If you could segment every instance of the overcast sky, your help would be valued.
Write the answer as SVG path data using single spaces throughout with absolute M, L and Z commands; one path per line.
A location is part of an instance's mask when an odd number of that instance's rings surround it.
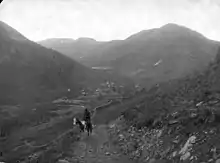
M 11 26 L 16 29 L 28 38 L 34 41 L 38 41 L 48 38 L 71 38 L 76 39 L 80 37 L 90 37 L 100 41 L 104 41 L 116 39 L 124 39 L 133 34 L 145 29 L 149 29 L 162 26 L 168 23 L 176 23 L 188 27 L 201 33 L 210 39 L 219 40 L 220 42 L 220 0 L 3 0 L 3 2 L 0 6 L 0 19 Z

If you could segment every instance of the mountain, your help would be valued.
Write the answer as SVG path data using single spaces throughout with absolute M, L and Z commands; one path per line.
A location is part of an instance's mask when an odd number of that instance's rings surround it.
M 137 34 L 130 37 L 126 40 L 127 43 L 120 47 L 127 46 L 128 53 L 126 54 L 122 50 L 117 51 L 122 57 L 118 58 L 114 61 L 115 60 L 111 61 L 110 66 L 114 67 L 118 71 L 122 74 L 128 76 L 132 76 L 138 80 L 143 82 L 150 83 L 156 83 L 173 79 L 179 78 L 192 73 L 203 70 L 214 58 L 218 47 L 219 43 L 207 39 L 200 34 L 184 27 L 179 26 L 172 24 L 167 25 L 160 28 L 148 31 L 143 31 Z
M 116 72 L 134 79 L 138 82 L 149 86 L 156 83 L 178 78 L 204 69 L 216 55 L 217 49 L 219 43 L 208 39 L 197 32 L 182 26 L 174 24 L 168 24 L 157 29 L 145 30 L 131 36 L 124 40 L 116 40 L 108 42 L 97 42 L 93 40 L 87 41 L 72 41 L 72 43 L 62 45 L 63 48 L 64 45 L 73 49 L 71 54 L 70 48 L 66 48 L 68 53 L 63 51 L 64 54 L 74 58 L 81 57 L 79 60 L 82 64 L 93 67 L 112 67 Z M 49 39 L 47 44 L 51 43 L 50 46 L 61 52 L 61 49 L 54 45 Z
M 149 137 L 143 141 L 148 143 L 137 150 L 135 147 L 131 147 L 124 149 L 128 152 L 131 148 L 130 157 L 135 153 L 147 151 L 147 155 L 152 158 L 157 158 L 169 160 L 164 162 L 182 162 L 178 160 L 183 160 L 186 162 L 190 162 L 195 155 L 199 160 L 199 162 L 207 162 L 211 158 L 215 159 L 216 158 L 210 151 L 211 148 L 217 148 L 219 145 L 218 141 L 220 134 L 218 129 L 220 126 L 220 111 L 219 109 L 220 103 L 220 47 L 219 45 L 216 57 L 205 70 L 186 77 L 182 79 L 174 80 L 160 84 L 159 84 L 146 93 L 146 97 L 137 103 L 132 104 L 123 114 L 122 118 L 125 122 L 122 127 L 121 123 L 117 126 L 117 130 L 122 132 L 117 134 L 129 135 L 128 133 L 134 133 L 131 137 L 124 138 L 124 144 L 126 144 L 128 139 L 134 144 L 143 140 L 144 135 L 153 135 L 149 141 Z M 183 151 L 182 149 L 186 147 L 191 137 L 193 137 L 200 141 L 195 141 L 191 144 L 187 154 L 179 152 L 177 155 L 173 155 L 174 152 Z M 149 142 L 157 137 L 160 138 L 152 143 L 153 148 L 149 148 Z M 137 162 L 142 162 L 145 155 L 143 155 L 143 158 L 138 158 Z M 178 145 L 174 148 L 170 148 L 174 143 Z M 162 132 L 154 134 L 155 129 Z M 139 138 L 133 135 L 141 133 Z M 197 162 L 198 160 L 193 160 L 193 162 Z M 132 128 L 136 130 L 132 132 Z
M 83 59 L 81 58 L 88 57 L 91 53 L 91 51 L 96 51 L 96 50 L 99 46 L 103 44 L 102 42 L 98 42 L 93 39 L 89 38 L 80 38 L 76 40 L 67 38 L 55 38 L 53 39 L 48 39 L 38 42 L 40 45 L 56 50 L 61 53 L 66 55 L 78 61 L 80 61 Z
M 35 102 L 51 100 L 62 95 L 66 95 L 68 94 L 73 96 L 77 94 L 79 90 L 85 86 L 89 86 L 94 87 L 101 83 L 102 77 L 97 73 L 93 70 L 82 65 L 68 57 L 61 54 L 53 50 L 48 49 L 40 45 L 29 40 L 22 35 L 14 29 L 9 26 L 3 22 L 0 22 L 0 91 L 0 104 L 31 104 Z M 72 91 L 67 92 L 68 88 Z

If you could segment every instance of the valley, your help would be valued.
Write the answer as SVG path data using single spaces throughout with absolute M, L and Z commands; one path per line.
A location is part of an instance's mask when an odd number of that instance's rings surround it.
M 191 162 L 196 163 L 207 162 L 218 163 L 220 156 L 219 132 L 220 80 L 219 72 L 220 44 L 216 41 L 210 40 L 198 33 L 182 26 L 174 24 L 168 24 L 160 28 L 143 31 L 133 35 L 124 40 L 119 40 L 107 42 L 99 42 L 93 39 L 85 38 L 74 40 L 65 38 L 45 40 L 37 43 L 29 40 L 7 24 L 0 22 L 0 91 L 0 162 L 11 163 L 17 162 L 28 163 L 55 163 L 96 162 L 117 163 L 121 162 L 136 163 L 171 163 Z M 92 122 L 95 126 L 91 136 L 81 133 L 77 127 L 73 125 L 73 117 L 81 118 L 86 107 L 92 114 Z
M 93 97 L 88 95 L 83 100 L 80 96 L 74 100 L 69 99 L 65 98 L 65 100 L 61 99 L 56 100 L 52 103 L 42 104 L 36 105 L 33 109 L 28 108 L 24 111 L 16 106 L 1 106 L 1 116 L 5 115 L 5 117 L 1 119 L 1 133 L 3 148 L 0 150 L 3 151 L 3 157 L 6 162 L 22 161 L 26 161 L 28 155 L 39 155 L 36 159 L 44 159 L 40 157 L 53 157 L 51 156 L 47 156 L 47 152 L 52 151 L 53 155 L 58 153 L 53 153 L 54 148 L 57 148 L 58 144 L 59 142 L 61 146 L 59 150 L 62 154 L 69 151 L 68 144 L 62 142 L 70 133 L 71 137 L 66 141 L 77 141 L 79 131 L 73 128 L 72 123 L 73 116 L 77 116 L 81 117 L 83 113 L 85 107 L 89 108 L 93 112 L 94 109 L 97 112 L 94 119 L 94 124 L 100 125 L 105 124 L 118 117 L 124 109 L 123 110 L 119 109 L 116 113 L 115 110 L 116 108 L 125 107 L 125 104 L 129 102 L 125 99 L 125 100 L 118 101 L 118 95 L 111 95 L 110 89 L 108 94 L 104 95 L 102 99 L 98 99 L 98 95 L 95 95 L 96 92 L 94 92 Z M 47 158 L 55 161 L 56 160 L 63 156 L 63 155 L 52 158 Z M 137 96 L 143 96 L 143 93 Z M 40 160 L 43 161 L 47 160 Z

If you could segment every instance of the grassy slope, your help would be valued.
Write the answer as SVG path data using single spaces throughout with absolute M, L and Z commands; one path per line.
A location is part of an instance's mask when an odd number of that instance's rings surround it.
M 1 145 L 1 150 L 3 153 L 3 158 L 9 162 L 13 162 L 19 160 L 28 156 L 38 151 L 44 151 L 54 143 L 57 143 L 58 140 L 54 142 L 55 139 L 72 128 L 72 117 L 79 112 L 84 111 L 77 106 L 65 107 L 50 103 L 41 103 L 33 106 L 33 108 L 26 108 L 15 106 L 1 106 L 0 113 L 0 123 L 2 144 Z M 74 130 L 71 134 L 77 135 Z M 65 144 L 63 148 L 68 148 Z
M 1 106 L 0 108 L 1 114 L 0 120 L 0 125 L 2 134 L 1 136 L 2 142 L 1 151 L 3 151 L 3 155 L 4 159 L 8 162 L 13 162 L 17 160 L 21 160 L 31 154 L 35 154 L 39 152 L 41 156 L 39 156 L 42 162 L 46 162 L 49 159 L 54 161 L 59 158 L 60 154 L 66 155 L 67 154 L 72 141 L 76 140 L 79 131 L 71 131 L 72 127 L 72 120 L 73 116 L 82 116 L 82 107 L 78 106 L 58 105 L 54 104 L 47 102 L 49 103 L 40 103 L 35 105 L 31 107 L 7 106 Z M 109 97 L 108 95 L 102 100 L 98 100 L 92 97 L 86 97 L 90 102 L 85 104 L 91 107 L 91 109 L 107 102 Z M 115 112 L 111 109 L 108 115 L 103 114 L 107 112 L 102 112 L 98 115 L 100 119 L 107 117 L 111 120 L 119 116 L 121 112 Z M 57 137 L 66 133 L 62 138 L 58 140 Z M 122 108 L 122 105 L 118 106 Z M 47 158 L 42 158 L 44 156 Z
M 40 101 L 50 101 L 50 100 L 63 95 L 67 95 L 67 89 L 71 89 L 70 95 L 76 95 L 80 89 L 86 85 L 93 87 L 97 86 L 102 80 L 99 74 L 90 69 L 59 53 L 55 51 L 47 49 L 33 42 L 28 40 L 17 32 L 17 31 L 0 21 L 0 90 L 1 88 L 0 97 L 0 104 L 15 104 L 20 103 L 28 105 Z

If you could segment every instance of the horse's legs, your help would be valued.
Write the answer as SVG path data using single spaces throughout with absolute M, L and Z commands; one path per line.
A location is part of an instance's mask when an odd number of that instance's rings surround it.
M 89 127 L 87 125 L 87 131 L 88 137 L 90 135 L 89 131 Z
M 90 127 L 90 126 L 87 127 L 88 137 L 91 133 L 90 130 L 91 132 Z
M 91 123 L 90 125 L 90 133 L 92 133 L 93 129 L 93 127 Z
M 92 134 L 93 130 L 93 126 L 91 124 L 91 130 L 90 130 Z
M 93 125 L 89 124 L 88 131 L 91 135 L 92 133 L 92 126 Z

